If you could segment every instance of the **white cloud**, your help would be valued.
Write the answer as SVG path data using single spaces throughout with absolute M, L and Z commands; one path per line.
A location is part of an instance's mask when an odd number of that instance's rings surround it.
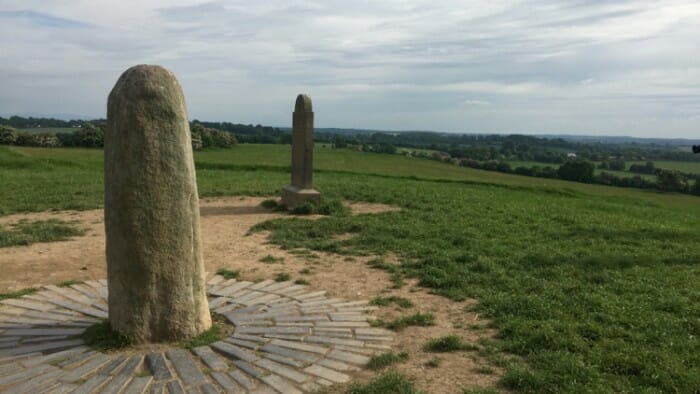
M 700 41 L 700 4 L 694 1 L 514 1 L 485 2 L 445 0 L 422 1 L 248 1 L 148 0 L 138 1 L 56 0 L 0 0 L 0 35 L 12 38 L 0 41 L 0 116 L 16 113 L 51 114 L 65 113 L 104 117 L 106 96 L 122 70 L 139 63 L 159 63 L 175 71 L 184 88 L 192 118 L 286 125 L 295 95 L 303 90 L 313 97 L 319 126 L 460 131 L 600 133 L 697 137 L 697 122 L 700 105 L 700 68 L 696 54 Z

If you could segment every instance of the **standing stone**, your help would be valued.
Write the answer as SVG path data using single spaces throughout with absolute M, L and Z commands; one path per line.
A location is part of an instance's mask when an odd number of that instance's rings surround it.
M 307 95 L 301 94 L 297 96 L 293 116 L 292 139 L 292 183 L 282 189 L 282 203 L 288 207 L 293 208 L 305 201 L 319 202 L 320 198 L 319 192 L 313 189 L 312 185 L 313 157 L 313 133 L 314 125 L 311 99 Z
M 133 338 L 137 342 L 159 342 L 192 338 L 211 327 L 211 319 L 206 296 L 205 275 L 201 252 L 199 204 L 189 125 L 182 89 L 173 74 L 160 66 L 138 65 L 124 72 L 109 95 L 104 148 L 106 257 L 108 266 L 109 320 L 114 329 Z

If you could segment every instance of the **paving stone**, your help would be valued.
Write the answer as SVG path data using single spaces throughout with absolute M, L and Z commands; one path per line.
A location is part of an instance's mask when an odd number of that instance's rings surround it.
M 339 371 L 356 371 L 360 369 L 356 367 L 339 361 L 326 358 L 325 358 L 315 362 L 319 365 Z
M 244 350 L 239 347 L 224 341 L 220 341 L 210 344 L 211 348 L 235 359 L 247 361 L 255 361 L 258 357 Z
M 64 301 L 57 299 L 52 299 L 48 301 L 56 305 L 61 306 L 70 310 L 76 311 L 82 313 L 86 315 L 95 317 L 103 319 L 107 319 L 108 317 L 106 312 L 89 306 L 85 306 L 74 302 Z
M 345 383 L 349 381 L 350 377 L 344 374 L 327 368 L 319 365 L 312 365 L 302 370 L 308 373 L 336 383 Z
M 17 393 L 34 392 L 40 388 L 49 385 L 54 384 L 63 373 L 60 369 L 54 367 L 54 368 L 35 377 L 21 384 L 16 385 L 12 387 L 12 391 Z
M 311 322 L 277 322 L 276 325 L 279 326 L 289 326 L 289 327 L 293 326 L 298 327 L 314 327 L 314 324 Z
M 217 275 L 212 276 L 207 282 L 209 287 L 215 286 L 216 285 L 224 281 L 225 278 L 222 276 L 217 274 Z
M 77 381 L 81 379 L 86 379 L 90 375 L 95 372 L 104 365 L 108 363 L 112 359 L 110 356 L 99 354 L 99 355 L 82 365 L 61 377 L 61 380 L 64 382 L 72 383 Z
M 219 294 L 225 296 L 232 295 L 253 285 L 253 283 L 251 282 L 245 281 L 241 281 L 226 287 L 219 291 Z
M 32 367 L 41 364 L 46 364 L 51 363 L 79 355 L 88 350 L 86 346 L 77 347 L 43 356 L 30 358 L 20 362 L 23 366 L 28 367 Z
M 20 340 L 14 340 L 16 341 L 12 341 L 0 343 L 0 350 L 3 349 L 9 349 L 18 347 L 20 344 Z
M 261 289 L 271 284 L 276 283 L 274 280 L 271 280 L 267 279 L 269 280 L 264 280 L 253 285 L 249 287 L 252 290 L 256 290 Z
M 295 335 L 275 334 L 265 334 L 264 336 L 265 338 L 286 340 L 294 342 L 302 342 L 305 335 Z
M 7 299 L 0 301 L 1 304 L 10 305 L 30 310 L 35 310 L 44 312 L 49 311 L 55 308 L 55 306 L 44 303 L 33 301 L 28 300 L 20 298 L 10 298 L 12 299 Z
M 211 374 L 212 379 L 221 387 L 222 387 L 225 392 L 235 392 L 240 390 L 240 386 L 233 381 L 228 375 L 221 372 L 214 371 Z
M 206 378 L 194 361 L 194 360 L 188 351 L 181 349 L 177 349 L 173 350 L 170 350 L 166 352 L 168 358 L 177 372 L 180 378 L 186 386 L 197 386 L 207 382 Z
M 148 386 L 151 382 L 153 380 L 152 376 L 135 376 L 129 383 L 126 387 L 123 392 L 125 394 L 141 394 L 145 393 Z
M 269 375 L 261 379 L 261 380 L 276 390 L 281 393 L 288 394 L 302 394 L 302 392 L 295 387 L 289 382 L 278 376 L 274 375 Z
M 27 346 L 18 347 L 13 349 L 4 349 L 0 351 L 0 356 L 12 356 L 17 355 L 28 354 L 53 350 L 60 350 L 79 346 L 84 344 L 81 339 L 77 339 L 73 340 L 69 340 L 52 342 L 33 345 Z
M 391 346 L 383 344 L 370 343 L 366 343 L 365 346 L 367 348 L 381 350 L 390 350 L 391 348 Z
M 328 315 L 323 314 L 317 314 L 313 315 L 289 315 L 276 317 L 275 320 L 277 322 L 306 322 L 325 321 L 329 321 Z
M 55 369 L 55 367 L 47 365 L 41 365 L 35 368 L 31 368 L 23 369 L 14 373 L 4 376 L 0 377 L 0 388 L 13 385 L 27 381 L 34 377 L 50 371 Z
M 211 300 L 208 304 L 210 309 L 214 309 L 223 305 L 229 302 L 230 300 L 229 298 L 223 297 L 218 297 Z
M 268 342 L 268 340 L 262 337 L 258 336 L 249 335 L 243 334 L 235 333 L 230 337 L 234 338 L 249 341 L 264 343 Z
M 236 332 L 243 334 L 292 334 L 307 335 L 311 333 L 311 329 L 304 327 L 283 327 L 245 326 L 237 327 Z
M 73 369 L 82 364 L 88 360 L 98 356 L 98 353 L 94 351 L 86 351 L 88 352 L 76 354 L 58 363 L 57 366 L 68 370 Z
M 328 352 L 328 348 L 320 346 L 307 344 L 277 339 L 275 339 L 270 342 L 273 345 L 299 350 L 315 353 L 324 354 Z
M 0 376 L 4 376 L 18 372 L 24 369 L 22 365 L 12 362 L 14 363 L 9 363 L 0 365 Z
M 378 336 L 394 336 L 395 332 L 386 329 L 380 328 L 357 328 L 354 330 L 357 335 Z
M 334 348 L 338 350 L 359 354 L 370 356 L 376 353 L 376 350 L 367 348 L 363 348 L 353 347 L 341 345 L 335 345 Z
M 253 350 L 257 350 L 257 349 L 260 345 L 259 343 L 247 341 L 239 339 L 233 338 L 227 338 L 223 340 L 232 344 L 236 345 Z
M 228 369 L 228 365 L 224 359 L 213 351 L 209 346 L 200 346 L 192 349 L 195 354 L 199 357 L 206 366 L 212 370 L 217 371 L 225 371 Z
M 316 392 L 322 389 L 322 386 L 314 382 L 307 382 L 300 386 L 301 389 L 307 392 Z
M 152 394 L 161 394 L 165 391 L 166 383 L 164 382 L 152 382 L 152 383 L 147 390 Z
M 127 359 L 127 355 L 120 355 L 122 356 L 118 356 L 109 363 L 102 368 L 98 373 L 101 374 L 106 375 L 110 375 L 114 373 Z
M 239 360 L 234 360 L 233 362 L 239 369 L 243 371 L 247 374 L 256 378 L 258 378 L 265 375 L 267 373 L 265 373 L 253 365 L 245 361 Z
M 276 282 L 272 284 L 260 289 L 261 291 L 270 292 L 275 292 L 284 288 L 294 285 L 294 281 L 285 281 L 281 282 Z
M 255 386 L 254 381 L 250 378 L 246 376 L 239 370 L 232 370 L 228 372 L 230 377 L 241 386 L 242 386 L 247 390 L 252 390 Z
M 232 316 L 233 317 L 239 317 L 237 316 L 243 317 L 250 316 L 254 314 L 259 311 L 263 310 L 266 308 L 262 305 L 252 305 L 254 306 L 238 308 L 230 311 L 225 314 Z
M 292 297 L 295 299 L 301 301 L 313 299 L 321 297 L 322 299 L 326 292 L 327 291 L 315 291 L 317 292 L 307 293 L 302 294 L 304 295 L 299 295 Z
M 290 368 L 270 360 L 264 358 L 255 362 L 255 364 L 270 371 L 271 372 L 279 375 L 298 383 L 302 383 L 309 380 L 311 378 L 309 376 Z
M 106 383 L 110 379 L 110 375 L 96 375 L 85 381 L 86 382 L 82 384 L 73 392 L 76 394 L 89 394 L 96 390 Z
M 127 384 L 131 379 L 133 375 L 116 375 L 103 387 L 99 390 L 101 394 L 115 394 L 120 392 Z
M 365 321 L 358 322 L 360 321 L 342 321 L 344 322 L 336 321 L 331 321 L 329 322 L 320 322 L 316 323 L 316 327 L 334 327 L 357 328 L 368 327 L 371 325 Z
M 32 337 L 28 337 L 24 339 L 23 339 L 22 343 L 25 344 L 38 343 L 55 341 L 62 340 L 66 340 L 72 337 L 70 336 L 34 336 Z
M 136 374 L 136 371 L 140 368 L 142 364 L 144 359 L 144 355 L 134 355 L 129 358 L 122 369 L 118 371 L 118 375 L 128 375 L 132 376 Z
M 393 340 L 393 337 L 382 337 L 372 336 L 356 335 L 355 338 L 362 341 L 389 342 Z
M 318 355 L 285 348 L 270 344 L 262 346 L 261 351 L 271 353 L 290 358 L 300 360 L 306 362 L 312 362 L 316 361 L 319 357 Z
M 307 363 L 273 353 L 266 353 L 265 358 L 284 364 L 294 367 L 299 368 L 306 365 Z
M 146 363 L 155 381 L 159 381 L 168 380 L 173 378 L 172 374 L 168 368 L 166 363 L 165 358 L 162 353 L 151 353 L 145 356 Z
M 337 360 L 359 365 L 365 365 L 369 361 L 369 357 L 344 351 L 334 349 L 328 353 L 327 357 Z
M 219 392 L 213 384 L 209 383 L 206 384 L 199 387 L 199 392 L 203 394 L 218 394 Z
M 49 390 L 43 391 L 39 394 L 45 393 L 58 394 L 66 394 L 75 392 L 75 391 L 78 386 L 74 384 L 66 383 L 61 384 L 57 382 L 54 383 L 56 384 L 51 385 Z
M 338 313 L 330 313 L 329 315 L 331 320 L 335 321 L 352 322 L 364 322 L 368 320 L 366 315 L 362 314 Z
M 172 380 L 167 382 L 167 389 L 169 393 L 170 394 L 185 394 L 185 392 L 180 382 L 176 380 Z
M 348 346 L 363 347 L 364 343 L 360 341 L 349 339 L 335 338 L 331 337 L 319 336 L 309 336 L 304 339 L 306 342 L 315 343 L 338 344 Z

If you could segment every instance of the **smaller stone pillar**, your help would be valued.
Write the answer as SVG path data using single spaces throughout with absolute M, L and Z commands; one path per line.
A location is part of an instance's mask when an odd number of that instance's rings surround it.
M 313 115 L 311 99 L 307 95 L 301 94 L 297 97 L 293 116 L 292 139 L 292 161 L 291 184 L 283 188 L 282 193 L 282 203 L 289 208 L 294 208 L 305 201 L 320 202 L 320 193 L 312 188 L 313 156 Z

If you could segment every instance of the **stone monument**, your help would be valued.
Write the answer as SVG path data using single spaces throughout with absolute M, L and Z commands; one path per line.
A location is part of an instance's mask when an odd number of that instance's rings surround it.
M 122 74 L 109 96 L 104 148 L 105 212 L 106 250 L 109 295 L 108 302 L 109 320 L 112 328 L 131 337 L 136 343 L 171 341 L 191 338 L 212 327 L 205 286 L 205 275 L 201 251 L 199 204 L 189 125 L 182 89 L 173 74 L 160 66 L 140 65 L 129 69 Z
M 307 95 L 301 94 L 297 96 L 293 116 L 292 139 L 292 163 L 291 184 L 283 188 L 282 193 L 282 203 L 289 208 L 293 208 L 306 201 L 318 202 L 320 199 L 320 193 L 312 188 L 313 157 L 313 131 L 314 125 L 311 99 Z

